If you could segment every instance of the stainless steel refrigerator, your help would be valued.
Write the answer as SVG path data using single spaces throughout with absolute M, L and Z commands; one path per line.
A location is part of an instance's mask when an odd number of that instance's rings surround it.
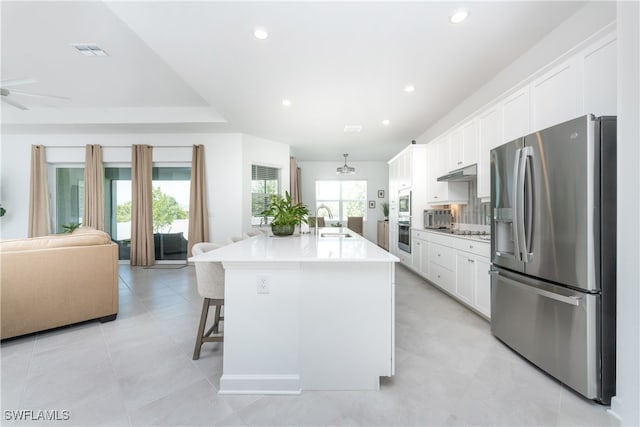
M 586 115 L 514 140 L 491 151 L 492 260 L 491 297 L 491 328 L 494 335 L 514 350 L 562 382 L 588 398 L 608 405 L 615 391 L 616 209 L 616 118 Z

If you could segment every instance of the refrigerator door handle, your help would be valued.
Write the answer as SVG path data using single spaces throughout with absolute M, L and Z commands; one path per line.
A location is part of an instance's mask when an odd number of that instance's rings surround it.
M 532 261 L 533 255 L 531 251 L 532 239 L 533 211 L 533 188 L 531 164 L 534 155 L 532 146 L 527 146 L 522 149 L 521 174 L 521 192 L 522 202 L 521 208 L 522 216 L 522 233 L 520 239 L 522 247 L 522 257 L 524 262 L 528 262 Z
M 523 261 L 522 256 L 521 246 L 519 233 L 520 229 L 519 225 L 520 221 L 520 210 L 519 206 L 520 194 L 519 175 L 520 177 L 521 153 L 522 149 L 517 149 L 514 157 L 514 166 L 513 177 L 514 181 L 512 189 L 512 197 L 514 214 L 513 217 L 512 230 L 514 246 L 514 254 L 516 261 Z
M 500 275 L 502 279 L 508 281 L 509 285 L 511 285 L 527 291 L 537 295 L 551 299 L 574 306 L 579 306 L 582 299 L 582 297 L 578 296 L 566 296 L 562 295 L 549 291 L 545 290 L 529 285 L 521 283 L 499 274 L 497 271 L 497 275 Z M 495 272 L 490 274 L 496 274 Z

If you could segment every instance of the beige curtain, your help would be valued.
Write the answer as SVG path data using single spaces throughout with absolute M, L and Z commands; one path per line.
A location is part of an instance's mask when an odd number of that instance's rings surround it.
M 300 168 L 297 167 L 297 163 L 295 157 L 290 157 L 290 193 L 292 204 L 297 204 L 302 201 L 300 183 Z
M 130 265 L 134 266 L 149 266 L 155 264 L 155 256 L 153 234 L 152 199 L 152 159 L 153 147 L 146 145 L 132 145 L 132 167 L 131 171 L 132 185 L 132 209 Z
M 84 183 L 83 225 L 89 227 L 104 231 L 104 175 L 102 157 L 102 147 L 99 145 L 86 145 L 84 177 Z
M 48 186 L 45 151 L 45 147 L 41 145 L 32 145 L 31 150 L 30 190 L 29 203 L 28 237 L 44 236 L 50 234 L 49 213 Z
M 209 230 L 206 187 L 205 166 L 205 154 L 203 145 L 194 145 L 192 152 L 191 179 L 190 194 L 189 220 L 188 241 L 188 257 L 192 257 L 192 248 L 194 244 L 201 242 L 209 242 Z

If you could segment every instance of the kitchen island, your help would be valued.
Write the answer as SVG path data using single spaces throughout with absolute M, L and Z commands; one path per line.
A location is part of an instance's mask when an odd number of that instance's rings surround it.
M 225 269 L 224 343 L 223 370 L 219 390 L 220 394 L 296 394 L 304 390 L 378 390 L 380 376 L 394 375 L 394 319 L 395 257 L 347 228 L 319 228 L 317 233 L 284 237 L 256 236 L 192 258 L 193 262 L 221 261 Z

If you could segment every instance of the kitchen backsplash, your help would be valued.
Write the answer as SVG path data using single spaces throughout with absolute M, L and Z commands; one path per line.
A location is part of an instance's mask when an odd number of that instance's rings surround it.
M 452 214 L 454 223 L 485 225 L 490 225 L 490 202 L 482 202 L 477 197 L 477 180 L 475 179 L 468 182 L 468 199 L 469 201 L 467 205 L 451 205 Z

